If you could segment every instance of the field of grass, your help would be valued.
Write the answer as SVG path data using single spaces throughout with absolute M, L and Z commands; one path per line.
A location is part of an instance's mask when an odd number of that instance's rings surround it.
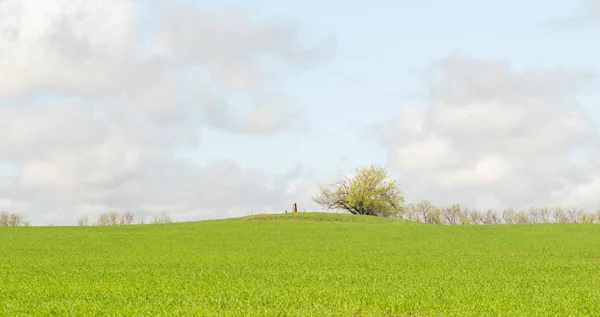
M 34 227 L 0 228 L 0 316 L 600 316 L 600 225 L 570 224 L 451 226 L 420 224 L 388 219 L 335 214 L 309 213 L 265 215 L 233 219 L 159 225 L 142 225 L 103 227 Z

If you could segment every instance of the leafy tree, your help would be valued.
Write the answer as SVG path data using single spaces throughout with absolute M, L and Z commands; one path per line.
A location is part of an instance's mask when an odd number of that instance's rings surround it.
M 396 180 L 388 175 L 384 168 L 376 165 L 372 165 L 367 167 L 356 169 L 353 177 L 346 177 L 342 180 L 328 185 L 320 185 L 320 194 L 312 198 L 315 202 L 329 210 L 335 209 L 340 210 L 344 210 L 354 214 L 381 216 L 385 217 L 399 214 L 403 210 L 404 200 L 403 194 L 398 187 Z

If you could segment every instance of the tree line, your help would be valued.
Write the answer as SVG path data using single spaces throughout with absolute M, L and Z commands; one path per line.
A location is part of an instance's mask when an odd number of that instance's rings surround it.
M 405 204 L 404 196 L 398 185 L 397 180 L 388 175 L 385 168 L 375 165 L 365 167 L 356 169 L 353 174 L 333 183 L 320 185 L 318 195 L 312 197 L 314 201 L 328 210 L 341 210 L 353 214 L 387 217 L 399 217 L 411 221 L 435 224 L 446 224 L 450 225 L 467 224 L 519 224 L 542 223 L 600 223 L 600 211 L 589 213 L 577 207 L 564 207 L 560 206 L 542 207 L 534 207 L 518 210 L 514 208 L 507 208 L 500 212 L 493 210 L 479 211 L 474 209 L 464 208 L 457 203 L 450 206 L 439 207 L 426 200 L 415 203 Z
M 78 226 L 109 226 L 124 225 L 141 224 L 145 224 L 145 221 L 143 217 L 136 217 L 135 213 L 131 212 L 124 212 L 120 213 L 115 211 L 111 212 L 107 212 L 100 214 L 95 222 L 90 220 L 87 215 L 78 218 L 77 223 Z M 149 223 L 152 224 L 158 224 L 173 223 L 174 221 L 172 217 L 168 213 L 164 212 L 156 216 L 155 215 Z
M 533 206 L 523 209 L 507 208 L 501 211 L 491 209 L 484 211 L 479 211 L 475 209 L 464 208 L 457 204 L 449 206 L 439 207 L 434 205 L 429 201 L 425 200 L 417 203 L 407 205 L 404 209 L 398 212 L 396 216 L 411 221 L 434 224 L 459 225 L 464 224 L 481 225 L 490 224 L 526 224 L 549 223 L 600 223 L 600 211 L 593 212 L 589 213 L 577 207 L 566 207 L 560 206 L 538 207 Z
M 135 213 L 131 212 L 121 212 L 121 213 L 113 211 L 114 212 L 107 212 L 100 214 L 96 220 L 91 220 L 87 215 L 77 218 L 77 226 L 110 226 L 121 225 L 144 224 L 146 223 L 143 217 L 136 217 Z M 29 226 L 32 224 L 22 215 L 14 213 L 4 212 L 0 212 L 0 227 L 6 227 Z M 168 213 L 164 212 L 155 216 L 147 223 L 152 224 L 163 224 L 176 222 Z

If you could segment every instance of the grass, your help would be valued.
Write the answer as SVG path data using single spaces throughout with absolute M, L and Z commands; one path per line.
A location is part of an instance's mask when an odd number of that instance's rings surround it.
M 0 316 L 599 316 L 600 311 L 600 227 L 596 225 L 568 224 L 457 226 L 428 225 L 380 218 L 318 213 L 276 214 L 233 219 L 159 225 L 100 227 L 42 227 L 0 228 Z

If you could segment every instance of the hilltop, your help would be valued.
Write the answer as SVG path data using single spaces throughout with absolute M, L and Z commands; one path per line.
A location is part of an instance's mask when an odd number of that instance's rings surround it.
M 311 222 L 320 221 L 329 222 L 364 223 L 389 224 L 394 224 L 407 223 L 407 221 L 397 218 L 390 218 L 361 215 L 355 215 L 343 213 L 311 212 L 299 212 L 295 213 L 263 214 L 252 215 L 243 217 L 233 218 L 233 220 L 248 221 L 259 220 L 282 221 L 298 221 Z
M 447 226 L 415 223 L 394 219 L 337 214 L 301 213 L 258 215 L 239 218 L 159 225 L 140 225 L 105 227 L 40 227 L 0 228 L 0 316 L 92 315 L 119 316 L 149 315 L 160 316 L 382 316 L 494 315 L 517 316 L 538 314 L 559 316 L 600 315 L 598 261 L 600 254 L 600 230 L 594 224 L 482 225 Z

